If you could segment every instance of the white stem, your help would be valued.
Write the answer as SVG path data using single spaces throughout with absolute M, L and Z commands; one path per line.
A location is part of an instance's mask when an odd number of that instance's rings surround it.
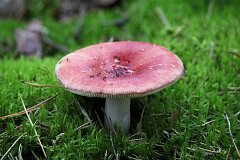
M 125 130 L 128 132 L 130 124 L 130 98 L 106 98 L 105 105 L 105 111 L 106 117 L 105 115 L 104 121 L 105 127 L 109 128 L 109 129 L 113 130 L 113 126 L 115 126 L 116 125 Z

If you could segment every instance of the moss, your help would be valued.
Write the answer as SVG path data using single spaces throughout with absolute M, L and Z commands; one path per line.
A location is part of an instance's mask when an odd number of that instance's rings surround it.
M 142 109 L 132 117 L 134 124 L 129 135 L 119 134 L 115 137 L 105 133 L 96 117 L 96 113 L 101 114 L 102 103 L 98 103 L 98 99 L 78 98 L 70 93 L 59 88 L 35 87 L 20 83 L 22 80 L 42 84 L 57 84 L 54 72 L 55 63 L 63 56 L 58 51 L 50 52 L 42 59 L 27 58 L 21 57 L 17 59 L 12 59 L 15 49 L 14 30 L 25 25 L 27 21 L 18 21 L 12 20 L 0 21 L 1 30 L 0 39 L 0 116 L 18 112 L 23 110 L 19 97 L 22 96 L 28 108 L 59 92 L 62 92 L 57 98 L 38 110 L 30 114 L 32 120 L 36 123 L 35 127 L 50 159 L 57 159 L 62 158 L 71 159 L 114 159 L 117 154 L 124 159 L 138 158 L 143 159 L 193 159 L 197 157 L 201 159 L 223 159 L 227 157 L 234 159 L 239 158 L 233 145 L 229 132 L 227 122 L 223 115 L 228 114 L 231 124 L 231 130 L 237 146 L 240 146 L 239 104 L 240 64 L 239 56 L 230 53 L 240 51 L 239 45 L 240 41 L 240 20 L 238 14 L 239 8 L 236 1 L 215 1 L 211 16 L 207 18 L 209 1 L 182 1 L 174 0 L 170 2 L 155 0 L 145 1 L 141 0 L 133 1 L 128 0 L 111 9 L 92 10 L 87 13 L 79 41 L 74 40 L 73 35 L 75 31 L 77 16 L 68 23 L 63 23 L 52 16 L 56 9 L 57 3 L 36 2 L 43 5 L 44 10 L 32 4 L 28 10 L 29 18 L 39 18 L 47 29 L 49 37 L 55 41 L 68 47 L 70 51 L 92 44 L 108 40 L 112 36 L 118 40 L 131 40 L 146 41 L 165 46 L 174 52 L 183 60 L 186 70 L 185 76 L 174 85 L 158 93 L 139 100 L 141 102 L 134 101 L 133 107 L 138 107 L 137 103 L 146 105 L 142 125 L 140 119 Z M 33 150 L 39 157 L 43 157 L 40 147 L 25 115 L 0 121 L 0 155 L 2 156 L 18 137 L 26 132 L 25 136 L 11 149 L 11 155 L 17 156 L 20 143 L 23 147 L 23 157 L 33 157 Z M 129 17 L 126 24 L 120 27 L 114 26 L 102 26 L 104 21 L 122 17 L 125 13 Z M 88 121 L 79 110 L 79 103 L 85 108 L 91 119 L 94 119 L 94 125 L 77 131 L 73 130 Z M 165 27 L 156 13 L 156 7 L 161 7 L 171 25 L 170 29 Z M 213 47 L 212 57 L 210 55 L 210 43 Z M 185 26 L 182 30 L 178 31 L 180 26 Z M 217 151 L 210 152 L 206 150 Z

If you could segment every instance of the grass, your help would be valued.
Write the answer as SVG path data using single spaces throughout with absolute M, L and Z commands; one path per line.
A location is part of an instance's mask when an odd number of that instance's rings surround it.
M 156 94 L 133 100 L 131 106 L 132 123 L 130 134 L 119 133 L 115 136 L 105 132 L 97 118 L 97 112 L 102 120 L 101 109 L 104 105 L 102 99 L 93 99 L 74 95 L 60 88 L 50 87 L 36 87 L 21 83 L 23 81 L 41 84 L 58 85 L 55 77 L 54 68 L 56 63 L 63 55 L 56 51 L 48 53 L 43 59 L 27 58 L 21 57 L 17 59 L 13 59 L 15 41 L 13 35 L 15 29 L 24 26 L 26 22 L 12 20 L 0 21 L 1 30 L 0 39 L 0 116 L 11 114 L 24 110 L 20 98 L 22 97 L 27 109 L 54 95 L 60 93 L 55 100 L 48 103 L 34 112 L 28 113 L 35 126 L 31 126 L 26 115 L 0 120 L 0 158 L 11 148 L 8 154 L 17 157 L 19 152 L 19 146 L 22 145 L 22 155 L 24 159 L 45 158 L 34 131 L 35 128 L 45 149 L 48 159 L 113 159 L 117 158 L 124 159 L 239 159 L 238 151 L 240 147 L 240 93 L 239 89 L 240 81 L 240 58 L 234 53 L 240 53 L 240 32 L 239 1 L 213 1 L 213 10 L 208 12 L 209 1 L 179 1 L 139 0 L 133 1 L 123 1 L 121 5 L 111 9 L 94 10 L 87 13 L 79 42 L 72 38 L 77 23 L 75 18 L 68 23 L 60 22 L 50 16 L 53 12 L 50 8 L 56 6 L 48 4 L 45 14 L 42 10 L 44 1 L 38 2 L 29 9 L 29 19 L 34 17 L 40 19 L 48 30 L 49 37 L 55 41 L 68 47 L 72 51 L 91 44 L 106 41 L 112 36 L 119 40 L 126 40 L 147 41 L 167 47 L 179 56 L 184 62 L 186 73 L 183 78 L 173 85 Z M 110 26 L 102 27 L 102 21 L 121 17 L 124 13 L 129 16 L 128 22 L 123 27 Z M 93 121 L 93 125 L 77 130 L 76 128 L 88 122 L 81 110 L 79 105 L 83 106 Z M 161 8 L 170 24 L 170 28 L 164 25 L 156 12 L 157 6 Z M 143 107 L 146 106 L 143 116 L 143 122 L 139 123 Z M 180 26 L 185 26 L 180 32 L 175 32 Z M 12 146 L 17 139 L 16 145 Z

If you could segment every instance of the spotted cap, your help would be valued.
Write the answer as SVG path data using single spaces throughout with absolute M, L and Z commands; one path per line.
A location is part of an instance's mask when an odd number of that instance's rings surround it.
M 65 56 L 57 64 L 55 70 L 58 81 L 69 91 L 81 95 L 91 97 L 140 97 L 154 93 L 176 82 L 184 73 L 184 67 L 182 61 L 177 56 L 167 49 L 158 45 L 144 42 L 123 41 L 121 42 L 107 42 L 89 46 L 76 51 Z

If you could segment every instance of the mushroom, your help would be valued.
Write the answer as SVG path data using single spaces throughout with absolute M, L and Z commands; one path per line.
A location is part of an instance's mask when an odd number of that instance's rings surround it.
M 135 97 L 140 97 L 155 93 L 172 84 L 178 80 L 183 75 L 184 71 L 183 63 L 177 56 L 167 49 L 158 45 L 145 42 L 121 41 L 123 42 L 110 42 L 102 43 L 86 47 L 69 54 L 62 58 L 57 64 L 55 70 L 58 81 L 69 91 L 76 94 L 89 97 L 99 97 L 106 98 L 105 105 L 105 113 L 104 126 L 110 129 L 115 125 L 117 125 L 125 131 L 129 131 L 130 121 L 130 98 Z

